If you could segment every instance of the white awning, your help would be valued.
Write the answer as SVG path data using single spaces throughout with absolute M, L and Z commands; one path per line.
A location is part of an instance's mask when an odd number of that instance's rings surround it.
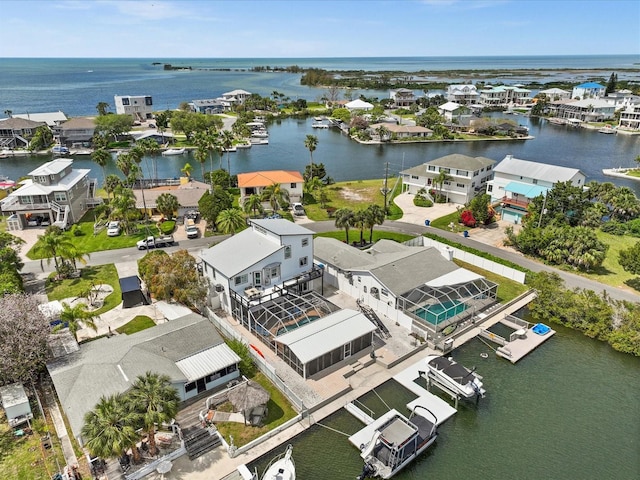
M 426 283 L 427 286 L 432 287 L 443 287 L 443 286 L 460 284 L 483 278 L 482 276 L 468 270 L 461 268 L 453 271 L 439 277 Z
M 230 366 L 240 362 L 240 357 L 225 344 L 220 344 L 176 362 L 176 365 L 185 376 L 189 382 L 192 382 Z

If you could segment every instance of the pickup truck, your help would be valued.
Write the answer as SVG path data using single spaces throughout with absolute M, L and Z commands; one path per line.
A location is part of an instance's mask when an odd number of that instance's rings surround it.
M 158 237 L 150 236 L 145 239 L 141 240 L 136 243 L 138 249 L 143 250 L 153 248 L 159 248 L 173 245 L 175 241 L 173 235 L 166 235 Z

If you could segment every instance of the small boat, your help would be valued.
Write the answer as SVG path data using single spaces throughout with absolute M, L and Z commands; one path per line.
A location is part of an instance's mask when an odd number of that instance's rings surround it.
M 0 151 L 0 158 L 6 158 L 10 156 L 13 156 L 13 151 L 12 151 L 8 149 L 4 149 Z
M 296 476 L 295 465 L 292 455 L 292 445 L 288 445 L 285 451 L 273 459 L 268 466 L 260 480 L 295 480 Z
M 364 460 L 363 469 L 357 480 L 376 477 L 387 479 L 391 478 L 400 471 L 435 442 L 437 435 L 437 419 L 433 413 L 425 407 L 417 405 L 409 418 L 394 410 L 379 419 L 380 425 L 375 425 L 372 436 L 368 443 L 361 445 L 361 456 Z M 426 414 L 417 413 L 417 409 L 424 410 Z
M 552 117 L 548 119 L 549 123 L 556 125 L 566 125 L 567 123 L 567 121 L 565 119 Z
M 268 132 L 265 130 L 256 130 L 251 133 L 251 137 L 258 138 L 268 138 Z
M 235 146 L 233 146 L 229 148 L 223 148 L 223 151 L 226 152 L 236 152 L 237 150 L 237 146 L 233 145 Z
M 51 150 L 53 154 L 61 155 L 70 153 L 70 149 L 65 146 L 61 145 L 55 145 Z
M 181 155 L 185 153 L 185 148 L 182 148 L 178 149 L 168 149 L 162 152 L 162 155 L 165 156 Z
M 329 125 L 325 123 L 319 122 L 315 122 L 312 124 L 312 128 L 329 128 Z
M 447 357 L 434 355 L 426 356 L 426 361 L 429 371 L 429 375 L 443 386 L 464 398 L 473 398 L 484 397 L 486 392 L 480 377 L 475 374 L 474 370 L 470 370 L 459 364 L 451 357 Z
M 316 122 L 320 122 L 324 120 L 325 117 L 321 116 L 318 116 L 314 117 L 314 119 Z
M 268 138 L 251 138 L 250 141 L 252 145 L 265 145 L 269 143 L 269 142 Z
M 607 134 L 614 134 L 618 132 L 613 128 L 610 126 L 606 126 L 601 128 L 597 131 L 600 133 Z
M 246 149 L 251 148 L 252 144 L 249 142 L 245 143 L 240 143 L 234 146 L 238 149 Z

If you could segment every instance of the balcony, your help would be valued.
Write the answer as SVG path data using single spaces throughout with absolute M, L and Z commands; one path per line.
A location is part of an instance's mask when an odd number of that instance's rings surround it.
M 523 209 L 526 210 L 530 202 L 531 201 L 527 199 L 523 200 L 511 198 L 512 197 L 503 196 L 501 200 L 502 206 L 505 207 L 519 207 L 519 209 Z
M 26 211 L 47 210 L 51 209 L 51 205 L 49 202 L 41 203 L 31 203 L 21 204 L 17 197 L 10 197 L 5 198 L 2 204 L 2 211 Z

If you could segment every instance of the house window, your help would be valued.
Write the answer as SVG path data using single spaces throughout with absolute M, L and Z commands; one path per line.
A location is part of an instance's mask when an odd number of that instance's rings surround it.
M 473 175 L 474 177 L 479 175 L 479 171 L 474 171 Z
M 307 247 L 309 244 L 309 239 L 307 238 L 303 238 L 301 244 L 302 242 L 302 247 Z
M 304 256 L 306 257 L 302 257 L 299 259 L 299 263 L 300 267 L 303 267 L 307 265 L 308 263 L 308 257 Z
M 148 96 L 149 97 L 145 97 L 145 105 L 150 106 L 154 105 L 153 104 L 152 101 L 152 97 Z
M 187 392 L 187 393 L 195 389 L 196 389 L 196 382 L 190 382 L 192 383 L 187 383 L 185 386 L 185 392 Z
M 455 185 L 459 188 L 465 188 L 465 185 L 460 183 L 458 183 Z
M 490 183 L 487 187 L 487 191 L 490 192 L 492 192 L 493 188 L 493 185 L 491 184 Z
M 492 170 L 492 167 L 491 166 L 487 166 L 486 169 L 488 171 Z
M 241 274 L 243 275 L 236 276 L 234 280 L 234 282 L 236 286 L 248 283 L 248 274 Z
M 417 179 L 415 180 L 419 179 L 419 176 L 415 175 L 411 175 L 411 179 Z
M 266 268 L 265 272 L 271 278 L 275 278 L 279 276 L 280 274 L 280 265 L 276 265 L 276 266 Z
M 46 184 L 48 179 L 47 180 L 47 176 L 40 176 L 36 177 L 36 182 L 42 184 Z
M 291 246 L 287 245 L 284 249 L 284 258 L 286 259 L 290 259 L 291 257 Z
M 255 272 L 253 273 L 254 279 L 254 285 L 258 286 L 261 285 L 261 272 Z
M 129 98 L 122 98 L 122 105 L 124 106 L 128 106 L 130 105 L 130 101 Z
M 63 202 L 67 200 L 67 197 L 65 192 L 54 192 L 54 200 L 57 202 Z
M 388 291 L 385 289 L 381 289 L 380 294 L 386 297 L 387 295 L 388 297 Z
M 445 184 L 443 185 L 450 186 L 451 184 L 451 183 L 447 181 L 443 183 Z
M 429 165 L 428 167 L 428 171 L 434 171 L 435 173 L 435 166 Z
M 448 168 L 440 168 L 440 171 L 448 174 L 452 171 Z
M 297 188 L 297 184 L 295 183 L 291 183 L 290 186 L 291 189 L 293 189 Z
M 469 172 L 464 170 L 456 170 L 456 173 L 458 176 L 462 176 L 467 177 Z
M 363 292 L 366 293 L 367 293 L 367 286 L 363 286 Z
M 532 182 L 535 186 L 536 185 L 538 184 L 538 180 L 537 179 L 533 179 Z

